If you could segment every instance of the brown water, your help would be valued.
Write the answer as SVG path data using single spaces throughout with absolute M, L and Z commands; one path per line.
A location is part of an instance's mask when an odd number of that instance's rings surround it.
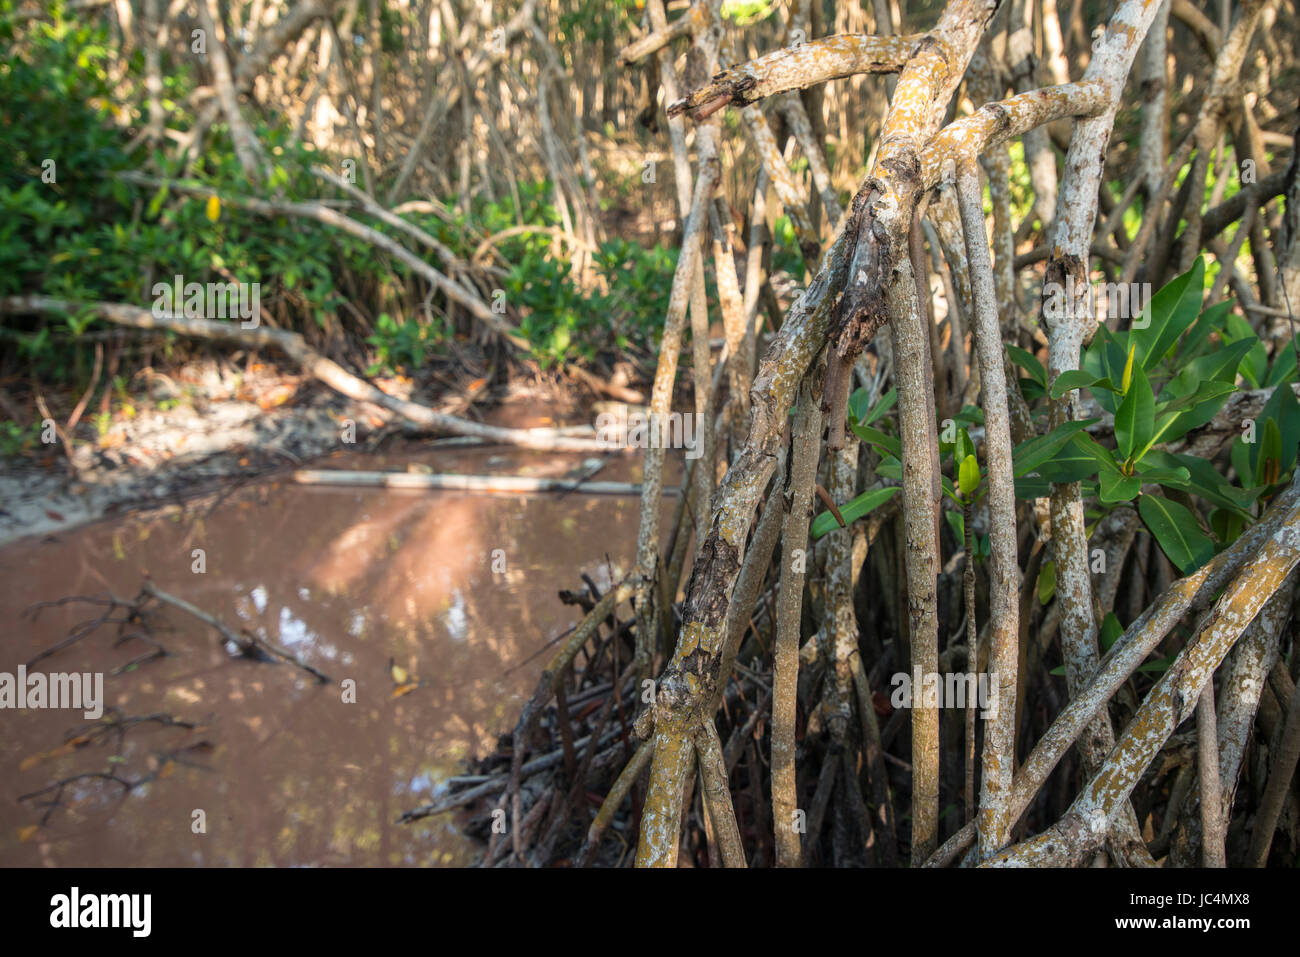
M 34 623 L 21 616 L 33 602 L 77 595 L 134 596 L 147 575 L 162 589 L 287 648 L 335 680 L 322 686 L 290 664 L 259 663 L 230 656 L 212 631 L 180 612 L 166 610 L 158 637 L 171 654 L 115 676 L 110 672 L 149 649 L 134 641 L 116 647 L 110 626 L 32 667 L 43 672 L 104 672 L 104 705 L 129 717 L 161 713 L 200 725 L 193 730 L 147 723 L 77 748 L 64 743 L 91 724 L 74 710 L 0 710 L 0 865 L 456 865 L 470 862 L 477 848 L 450 813 L 403 826 L 396 816 L 440 795 L 468 757 L 485 755 L 512 723 L 549 655 L 533 656 L 578 619 L 577 610 L 556 600 L 558 588 L 580 589 L 584 570 L 603 589 L 634 557 L 637 499 L 579 495 L 491 496 L 370 489 L 312 488 L 272 480 L 173 513 L 129 516 L 0 550 L 0 671 L 9 673 L 101 610 L 83 604 L 49 609 Z M 318 467 L 399 468 L 418 460 L 438 471 L 561 475 L 583 458 L 493 449 L 344 457 L 317 463 Z M 74 775 L 106 771 L 134 781 L 156 771 L 153 781 L 127 793 L 111 781 L 88 778 L 72 783 L 42 826 L 45 806 L 18 797 Z M 599 478 L 636 481 L 638 461 L 613 458 Z M 390 657 L 425 684 L 397 698 Z M 354 679 L 357 703 L 344 703 L 340 681 Z M 194 548 L 205 549 L 206 573 L 192 572 Z M 206 833 L 193 833 L 196 809 L 206 816 Z M 506 562 L 504 574 L 492 570 L 496 549 Z

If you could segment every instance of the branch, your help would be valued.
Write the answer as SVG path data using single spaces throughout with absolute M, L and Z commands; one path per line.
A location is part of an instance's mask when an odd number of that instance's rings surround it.
M 1148 764 L 1174 731 L 1195 709 L 1199 692 L 1264 603 L 1281 586 L 1300 559 L 1300 508 L 1294 504 L 1300 485 L 1299 473 L 1286 493 L 1292 503 L 1270 537 L 1253 553 L 1251 564 L 1236 578 L 1191 640 L 1147 696 L 1102 766 L 1060 821 L 1049 830 L 996 856 L 989 863 L 995 866 L 1059 866 L 1076 863 L 1102 842 Z M 1102 670 L 1116 657 L 1114 648 Z
M 972 114 L 952 122 L 933 137 L 921 152 L 922 182 L 925 188 L 933 187 L 942 176 L 947 163 L 977 156 L 992 148 L 1042 125 L 1066 117 L 1088 117 L 1097 115 L 1107 104 L 1107 86 L 1099 79 L 1039 89 L 1016 95 L 999 102 L 986 104 Z
M 986 429 L 986 459 L 991 527 L 990 618 L 992 633 L 989 672 L 997 703 L 996 713 L 986 731 L 982 761 L 982 789 L 978 814 L 981 857 L 1005 845 L 1010 835 L 1009 799 L 1015 758 L 1015 728 L 1018 657 L 1020 571 L 1017 554 L 1017 534 L 1009 406 L 990 250 L 985 229 L 980 181 L 975 161 L 967 156 L 957 168 L 957 190 L 974 297 L 973 331 L 982 377 L 982 395 Z
M 83 309 L 90 309 L 100 318 L 119 325 L 142 329 L 163 329 L 202 339 L 236 342 L 244 347 L 268 347 L 278 349 L 299 364 L 305 372 L 344 396 L 379 406 L 420 426 L 543 451 L 609 451 L 605 441 L 566 436 L 549 429 L 532 430 L 503 428 L 464 420 L 388 394 L 350 373 L 312 348 L 298 333 L 261 327 L 246 329 L 233 322 L 164 315 L 156 316 L 150 310 L 132 305 L 57 299 L 41 296 L 0 297 L 0 314 L 40 312 L 72 314 Z
M 771 52 L 753 60 L 720 72 L 706 85 L 669 104 L 667 110 L 670 117 L 692 110 L 698 120 L 726 105 L 746 106 L 781 92 L 803 89 L 831 80 L 859 74 L 895 73 L 902 69 L 923 37 L 917 35 L 901 36 L 838 35 L 817 39 Z
M 124 181 L 145 185 L 162 187 L 193 195 L 218 197 L 223 203 L 268 216 L 283 215 L 315 220 L 346 232 L 387 252 L 433 285 L 451 301 L 459 305 L 520 348 L 529 348 L 525 339 L 480 299 L 472 294 L 389 237 L 370 227 L 358 222 L 319 202 L 274 202 L 255 198 L 223 195 L 208 187 L 129 172 L 116 174 Z

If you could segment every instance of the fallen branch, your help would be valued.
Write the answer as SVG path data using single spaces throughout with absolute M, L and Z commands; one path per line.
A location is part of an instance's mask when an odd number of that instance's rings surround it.
M 329 683 L 333 680 L 324 673 L 303 661 L 300 657 L 266 639 L 262 638 L 245 629 L 237 633 L 218 618 L 203 611 L 185 600 L 156 588 L 152 582 L 145 582 L 141 593 L 183 611 L 216 630 L 224 640 L 233 644 L 245 655 L 251 657 L 263 656 L 268 659 L 281 659 L 311 674 L 321 683 Z
M 91 310 L 100 318 L 119 325 L 142 329 L 163 329 L 203 339 L 235 342 L 245 347 L 271 347 L 280 350 L 298 363 L 304 371 L 344 396 L 377 405 L 420 426 L 542 451 L 608 451 L 608 445 L 600 439 L 586 439 L 562 435 L 555 430 L 526 430 L 505 428 L 473 422 L 438 412 L 416 403 L 391 396 L 347 371 L 309 346 L 301 336 L 292 332 L 261 327 L 246 329 L 233 322 L 187 318 L 171 315 L 158 316 L 146 308 L 124 304 L 67 300 L 35 295 L 0 298 L 0 314 L 42 312 L 71 314 L 83 309 Z
M 372 486 L 402 489 L 445 490 L 469 492 L 515 494 L 542 492 L 579 492 L 598 495 L 639 495 L 642 487 L 636 483 L 614 482 L 579 482 L 572 479 L 507 476 L 444 474 L 426 474 L 394 472 L 329 470 L 297 470 L 292 475 L 292 480 L 298 484 L 340 486 Z M 675 486 L 662 489 L 664 494 L 676 496 L 680 492 Z

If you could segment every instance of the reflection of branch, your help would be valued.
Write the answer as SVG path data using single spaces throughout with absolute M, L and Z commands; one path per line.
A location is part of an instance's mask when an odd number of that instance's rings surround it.
M 53 792 L 53 797 L 42 803 L 46 809 L 39 822 L 40 827 L 46 825 L 57 808 L 61 806 L 64 792 L 70 785 L 83 780 L 102 780 L 114 783 L 121 787 L 123 797 L 132 791 L 169 775 L 174 763 L 207 770 L 211 768 L 188 760 L 183 756 L 190 751 L 211 749 L 211 742 L 199 741 L 182 747 L 155 753 L 153 757 L 154 767 L 148 774 L 132 780 L 107 771 L 85 772 L 66 777 L 37 790 L 19 796 L 17 800 L 21 802 L 34 799 Z M 124 733 L 125 728 L 140 723 L 156 721 L 165 725 L 193 729 L 196 725 L 162 714 L 122 718 L 103 727 L 92 730 L 78 746 L 84 746 L 97 731 Z
M 331 679 L 325 674 L 307 663 L 291 652 L 246 630 L 235 632 L 221 621 L 182 599 L 157 589 L 152 582 L 146 582 L 141 593 L 182 610 L 218 631 L 226 641 L 233 643 L 244 656 L 256 658 L 262 656 L 282 659 L 312 674 L 320 683 L 330 683 Z
M 90 634 L 102 625 L 112 623 L 122 625 L 134 622 L 143 622 L 145 614 L 140 602 L 120 599 L 110 593 L 107 597 L 69 596 L 55 600 L 38 602 L 28 608 L 26 613 L 34 622 L 43 609 L 77 602 L 108 607 L 100 617 L 82 622 L 72 628 L 67 637 L 37 654 L 24 665 L 29 668 L 38 662 L 74 644 Z M 118 609 L 130 609 L 126 617 L 116 618 L 111 615 Z M 136 635 L 124 635 L 119 642 Z

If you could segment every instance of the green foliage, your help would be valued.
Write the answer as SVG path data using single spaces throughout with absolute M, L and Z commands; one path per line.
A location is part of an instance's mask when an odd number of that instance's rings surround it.
M 1266 351 L 1246 322 L 1231 313 L 1231 301 L 1201 308 L 1206 277 L 1203 260 L 1198 259 L 1193 268 L 1158 291 L 1130 330 L 1113 334 L 1101 326 L 1081 358 L 1079 370 L 1060 375 L 1050 388 L 1055 398 L 1073 389 L 1086 389 L 1101 407 L 1114 415 L 1114 449 L 1105 447 L 1082 429 L 1088 423 L 1070 422 L 1015 449 L 1016 494 L 1028 499 L 1046 494 L 1052 482 L 1083 482 L 1085 496 L 1095 496 L 1103 513 L 1136 500 L 1137 513 L 1172 563 L 1185 575 L 1204 564 L 1219 548 L 1226 547 L 1254 517 L 1255 502 L 1274 496 L 1295 466 L 1300 436 L 1300 408 L 1289 384 L 1295 373 L 1293 349 L 1281 350 L 1270 368 Z M 1213 419 L 1239 387 L 1239 378 L 1247 387 L 1278 384 L 1255 423 L 1247 421 L 1231 452 L 1235 483 L 1218 473 L 1210 462 L 1165 447 Z M 1037 370 L 1019 350 L 1010 350 L 1013 359 L 1038 381 Z M 1159 485 L 1165 494 L 1143 493 L 1142 488 Z
M 188 282 L 236 281 L 261 284 L 260 301 L 278 325 L 309 334 L 326 326 L 349 329 L 373 348 L 371 371 L 419 368 L 461 333 L 440 310 L 440 296 L 426 303 L 427 285 L 389 256 L 363 241 L 311 221 L 260 215 L 223 202 L 215 221 L 209 217 L 206 198 L 170 188 L 130 185 L 116 174 L 146 167 L 154 175 L 236 198 L 251 192 L 224 127 L 214 127 L 188 169 L 160 153 L 128 152 L 129 128 L 143 119 L 114 113 L 114 88 L 108 77 L 111 42 L 102 25 L 25 19 L 21 44 L 14 44 L 13 0 L 0 0 L 0 37 L 13 52 L 0 65 L 0 148 L 8 159 L 0 170 L 0 295 L 37 293 L 64 298 L 152 304 L 152 285 L 180 275 Z M 537 228 L 507 236 L 494 245 L 507 271 L 500 280 L 509 314 L 543 367 L 591 357 L 601 350 L 652 348 L 664 318 L 676 252 L 615 241 L 595 252 L 592 272 L 578 281 L 569 254 L 555 255 L 553 229 L 560 221 L 549 182 L 518 183 L 517 194 L 494 201 L 482 194 L 451 214 L 413 213 L 408 218 L 468 262 L 485 239 L 518 226 Z M 89 349 L 79 337 L 96 321 L 87 316 L 35 320 L 8 330 L 4 342 L 36 377 L 57 380 L 84 376 Z M 293 139 L 292 131 L 275 119 L 254 127 L 268 159 L 269 181 L 258 190 L 286 201 L 312 201 L 331 192 L 310 171 L 315 164 L 339 170 L 341 162 Z M 193 92 L 194 78 L 181 73 L 166 77 L 165 107 L 176 106 Z M 404 235 L 352 208 L 348 213 L 405 244 Z M 123 83 L 141 83 L 143 65 L 134 58 Z M 386 51 L 401 39 L 387 18 L 383 21 Z M 603 20 L 626 20 L 633 8 L 620 8 Z M 53 160 L 54 182 L 41 181 L 46 160 Z
M 1300 435 L 1300 407 L 1290 386 L 1296 375 L 1294 348 L 1287 346 L 1271 361 L 1247 322 L 1232 314 L 1232 301 L 1201 307 L 1206 278 L 1203 260 L 1157 292 L 1129 330 L 1113 333 L 1101 326 L 1080 359 L 1078 370 L 1064 373 L 1051 383 L 1040 359 L 1024 349 L 1007 345 L 1008 359 L 1025 374 L 1018 380 L 1027 399 L 1042 408 L 1046 400 L 1082 388 L 1114 419 L 1114 447 L 1105 446 L 1087 431 L 1098 419 L 1070 421 L 1013 449 L 1016 495 L 1027 500 L 1049 495 L 1052 483 L 1082 482 L 1085 497 L 1098 503 L 1089 516 L 1094 522 L 1116 507 L 1133 507 L 1172 563 L 1186 575 L 1232 542 L 1257 515 L 1259 503 L 1278 493 L 1296 466 Z M 978 409 L 969 407 L 940 426 L 943 493 L 958 506 L 943 513 L 959 543 L 964 540 L 963 507 L 978 502 L 988 490 L 967 427 L 983 423 Z M 1170 450 L 1170 444 L 1211 421 L 1238 388 L 1276 387 L 1255 421 L 1246 420 L 1230 455 L 1235 481 L 1219 473 L 1210 461 Z M 901 482 L 901 444 L 888 414 L 896 398 L 892 391 L 873 404 L 862 388 L 849 397 L 849 428 L 880 455 L 876 475 Z M 879 489 L 853 500 L 855 518 L 888 500 L 887 489 Z M 1039 581 L 1040 598 L 1054 591 L 1054 573 L 1046 567 Z M 823 511 L 812 526 L 819 534 L 834 528 L 834 517 Z M 988 554 L 987 537 L 973 546 L 977 558 Z

